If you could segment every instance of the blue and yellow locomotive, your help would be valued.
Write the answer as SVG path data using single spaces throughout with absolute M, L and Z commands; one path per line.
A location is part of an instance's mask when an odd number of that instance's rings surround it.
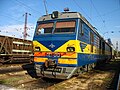
M 36 28 L 33 40 L 34 50 L 34 59 L 35 67 L 37 75 L 38 76 L 46 77 L 51 78 L 68 79 L 72 77 L 72 76 L 94 67 L 97 62 L 99 62 L 109 60 L 111 59 L 111 51 L 112 49 L 110 45 L 106 42 L 105 41 L 94 28 L 80 13 L 76 12 L 65 12 L 59 13 L 58 11 L 54 11 L 52 14 L 46 15 L 43 16 L 38 19 Z

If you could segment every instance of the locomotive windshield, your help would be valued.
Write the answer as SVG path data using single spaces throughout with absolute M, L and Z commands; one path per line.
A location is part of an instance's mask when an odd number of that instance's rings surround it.
M 41 24 L 39 25 L 36 33 L 37 35 L 42 34 L 47 34 L 48 32 L 48 34 L 51 33 L 52 33 L 53 28 L 53 24 L 55 23 L 43 23 L 45 24 Z
M 54 31 L 54 33 L 71 33 L 75 32 L 75 21 L 66 21 L 64 22 L 58 22 L 56 23 L 56 27 Z
M 67 33 L 74 33 L 75 31 L 75 21 L 60 21 L 56 22 L 52 23 L 54 22 L 50 23 L 52 22 L 47 23 L 49 22 L 43 24 L 39 24 L 36 32 L 37 35 L 44 34 L 45 34 L 60 33 L 58 34 L 62 33 L 60 34 Z

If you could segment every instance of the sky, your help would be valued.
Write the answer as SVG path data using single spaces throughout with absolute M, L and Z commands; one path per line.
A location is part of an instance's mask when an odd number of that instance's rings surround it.
M 110 38 L 111 39 L 114 46 L 115 47 L 116 47 L 116 43 L 118 40 L 118 47 L 120 51 L 120 0 L 45 0 L 46 4 L 47 8 L 47 10 L 49 14 L 55 11 L 63 12 L 64 10 L 64 8 L 68 7 L 71 12 L 79 12 L 95 27 L 100 34 L 102 36 L 106 39 Z M 24 26 L 25 17 L 24 15 L 26 12 L 32 15 L 28 15 L 28 21 L 27 19 L 28 24 L 27 25 L 27 32 L 28 34 L 27 39 L 32 41 L 36 23 L 39 17 L 46 14 L 45 10 L 44 1 L 44 0 L 0 0 L 0 35 L 10 36 L 12 37 L 23 38 Z

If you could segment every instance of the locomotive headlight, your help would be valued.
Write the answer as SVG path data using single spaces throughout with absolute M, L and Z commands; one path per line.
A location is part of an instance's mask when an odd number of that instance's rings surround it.
M 66 48 L 67 52 L 74 52 L 75 51 L 75 47 L 68 47 Z
M 39 48 L 41 47 L 35 47 L 34 51 L 38 51 L 37 52 L 42 50 Z

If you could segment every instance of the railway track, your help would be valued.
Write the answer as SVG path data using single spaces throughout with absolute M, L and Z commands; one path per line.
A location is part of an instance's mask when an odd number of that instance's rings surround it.
M 9 85 L 10 89 L 12 87 L 17 89 L 30 90 L 36 89 L 40 90 L 38 89 L 42 90 L 40 89 L 45 89 L 56 84 L 57 83 L 61 82 L 61 80 L 57 80 L 56 82 L 56 80 L 46 79 L 47 78 L 43 79 L 39 78 L 40 79 L 31 78 L 27 73 L 26 75 L 26 71 L 22 71 L 18 72 L 10 73 L 5 74 L 0 77 L 0 85 L 4 88 L 8 87 Z M 4 86 L 5 87 L 2 86 L 3 84 Z
M 120 74 L 120 60 L 119 59 L 117 60 L 116 61 L 117 64 L 115 68 L 114 66 L 114 70 L 116 67 L 116 71 L 111 83 L 112 84 L 110 84 L 108 89 L 113 90 L 120 90 L 119 88 L 119 84 Z
M 118 72 L 119 67 L 120 69 L 120 61 L 115 61 L 117 62 L 112 61 L 111 62 L 100 66 L 101 67 L 97 68 L 94 70 L 87 72 L 86 72 L 82 74 L 77 77 L 72 78 L 66 81 L 64 81 L 48 88 L 46 89 L 51 90 L 61 90 L 59 89 L 66 90 L 120 90 L 118 89 L 117 88 L 117 84 L 118 76 L 117 78 Z
M 37 79 L 33 78 L 35 77 L 35 72 L 33 66 L 34 68 L 34 64 L 16 64 L 18 65 L 14 64 L 13 65 L 11 64 L 5 64 L 7 65 L 2 65 L 0 69 L 0 87 L 1 85 L 2 89 L 6 89 L 7 87 L 7 89 L 12 87 L 13 88 L 28 90 L 28 89 L 32 90 L 30 89 L 46 89 L 47 87 L 51 87 L 50 86 L 60 82 L 62 80 L 54 80 L 43 78 L 42 80 L 41 78 Z
M 32 63 L 27 63 L 29 64 L 25 63 L 21 63 L 23 64 L 1 64 L 0 69 L 0 74 L 12 73 L 22 71 L 29 69 L 32 69 L 32 71 L 34 67 Z
M 120 72 L 119 74 L 119 78 L 118 79 L 117 86 L 116 90 L 120 90 Z
M 10 67 L 1 67 L 0 70 L 0 74 L 10 73 L 14 72 L 23 71 L 23 68 L 20 66 L 12 66 Z
M 42 79 L 43 78 L 36 79 L 31 77 L 35 77 L 35 72 L 34 67 L 33 69 L 34 64 L 27 64 L 21 65 L 22 69 L 21 71 L 17 70 L 14 72 L 7 72 L 3 74 L 0 74 L 0 84 L 3 84 L 10 85 L 17 88 L 26 90 L 31 89 L 35 89 L 52 90 L 61 90 L 59 89 L 66 90 L 79 90 L 83 89 L 88 90 L 97 90 L 95 89 L 102 90 L 117 90 L 114 88 L 117 83 L 115 83 L 115 78 L 118 79 L 116 76 L 117 71 L 120 65 L 120 61 L 112 61 L 109 63 L 105 64 L 94 70 L 87 72 L 85 72 L 68 80 L 62 80 L 48 79 L 46 78 Z M 6 67 L 8 67 L 7 65 Z M 25 71 L 22 71 L 23 70 Z

